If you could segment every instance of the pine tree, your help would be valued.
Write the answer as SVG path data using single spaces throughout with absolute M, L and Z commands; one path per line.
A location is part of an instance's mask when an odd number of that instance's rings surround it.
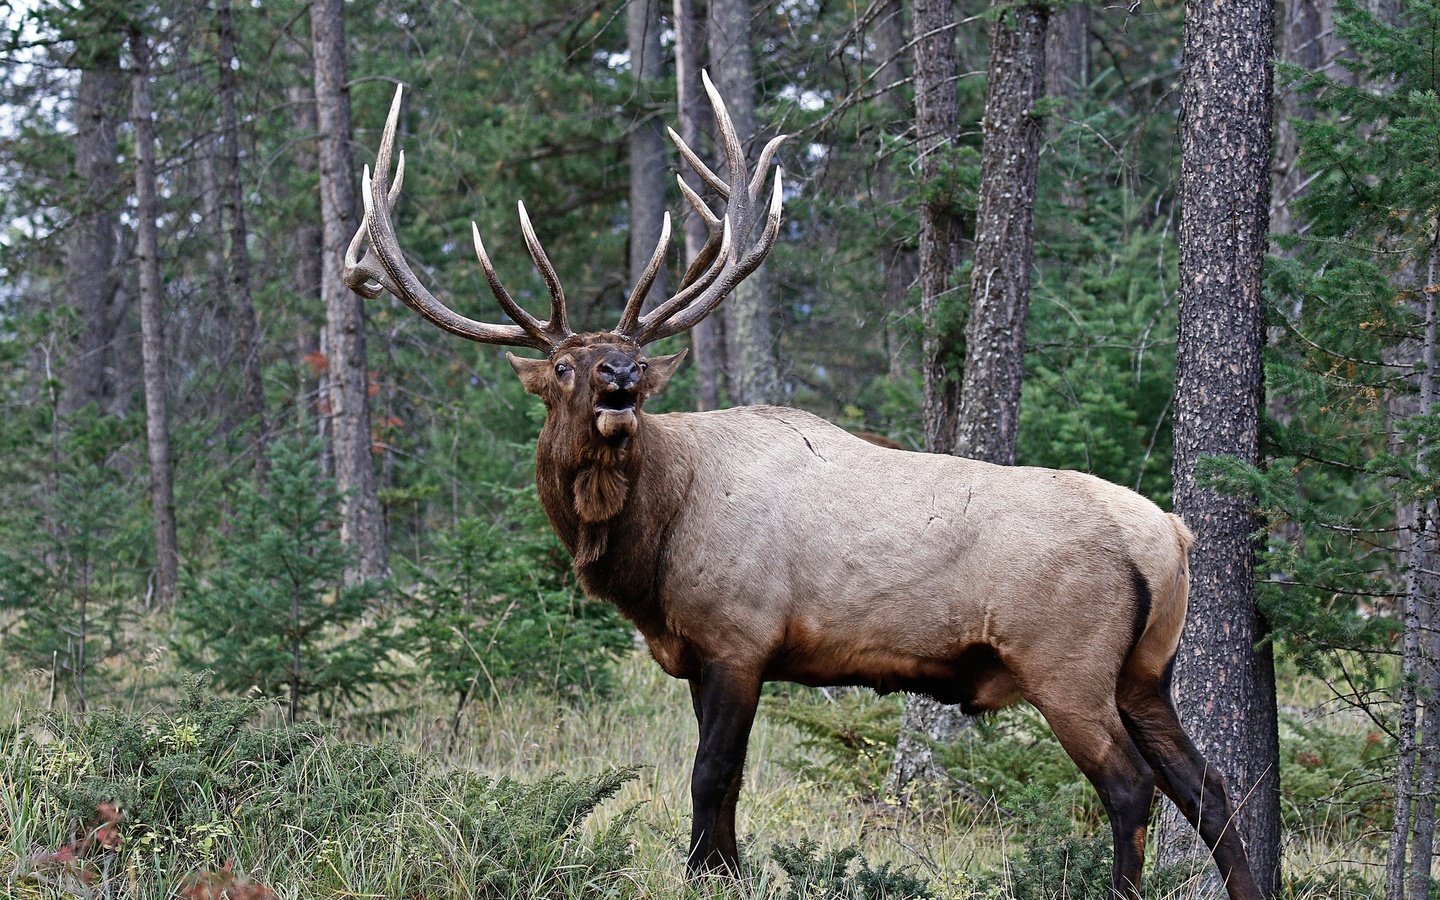
M 216 566 L 193 577 L 176 608 L 178 657 L 189 669 L 213 668 L 217 685 L 239 693 L 257 689 L 266 696 L 286 696 L 288 719 L 295 722 L 311 698 L 320 698 L 331 708 L 339 701 L 363 697 L 387 681 L 388 626 L 385 617 L 368 610 L 382 586 L 372 581 L 346 586 L 345 573 L 352 560 L 339 536 L 339 498 L 334 482 L 321 474 L 316 446 L 289 440 L 273 444 L 266 492 L 255 484 L 244 484 L 236 496 L 227 539 L 220 545 Z

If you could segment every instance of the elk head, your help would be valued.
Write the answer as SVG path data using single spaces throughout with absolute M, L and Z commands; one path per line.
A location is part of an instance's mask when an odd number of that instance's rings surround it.
M 558 276 L 536 236 L 523 202 L 518 206 L 521 229 L 527 249 L 551 296 L 550 318 L 543 323 L 520 307 L 501 283 L 472 221 L 472 242 L 494 297 L 514 324 L 488 324 L 464 317 L 433 297 L 404 261 L 390 216 L 404 178 L 404 154 L 400 153 L 393 185 L 389 182 L 402 90 L 397 88 L 383 134 L 373 179 L 367 165 L 361 185 L 365 216 L 347 251 L 344 279 L 352 290 L 371 300 L 386 289 L 441 329 L 478 342 L 530 348 L 544 352 L 543 360 L 506 355 L 527 390 L 539 396 L 547 406 L 547 429 L 570 433 L 573 444 L 591 443 L 610 448 L 622 447 L 638 432 L 643 401 L 661 391 L 685 355 L 646 358 L 644 345 L 689 329 L 709 315 L 739 283 L 762 263 L 778 235 L 782 196 L 781 171 L 777 166 L 768 209 L 758 236 L 752 234 L 761 220 L 759 199 L 767 169 L 784 136 L 773 138 L 762 150 L 753 178 L 746 164 L 744 151 L 724 104 L 707 74 L 703 84 L 711 101 L 728 168 L 726 180 L 711 171 L 672 129 L 668 134 L 701 181 L 721 197 L 724 207 L 718 216 L 681 177 L 679 190 L 708 229 L 708 239 L 673 295 L 641 314 L 648 292 L 665 259 L 670 237 L 670 216 L 666 213 L 654 253 L 629 295 L 618 325 L 612 331 L 576 334 L 569 327 L 564 293 Z M 360 251 L 368 238 L 369 246 L 362 258 Z

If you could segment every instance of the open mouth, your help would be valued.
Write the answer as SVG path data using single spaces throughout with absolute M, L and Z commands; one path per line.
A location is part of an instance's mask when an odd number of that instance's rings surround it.
M 638 398 L 634 390 L 615 389 L 600 395 L 595 408 L 597 413 L 613 413 L 634 412 Z
M 633 435 L 637 423 L 636 408 L 639 396 L 635 390 L 613 389 L 600 395 L 597 399 L 595 409 L 596 418 L 595 423 L 597 431 L 608 441 L 619 442 L 626 440 Z

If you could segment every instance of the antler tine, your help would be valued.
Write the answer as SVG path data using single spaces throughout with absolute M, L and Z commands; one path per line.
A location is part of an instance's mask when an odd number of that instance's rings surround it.
M 667 126 L 666 130 L 669 137 L 675 145 L 685 160 L 702 180 L 725 199 L 729 198 L 730 189 L 728 184 L 717 176 L 685 142 L 677 132 Z
M 703 87 L 710 99 L 720 138 L 727 158 L 729 177 L 730 190 L 747 188 L 749 179 L 746 169 L 744 149 L 724 101 L 708 75 L 708 71 L 702 69 L 701 74 Z M 742 242 L 746 235 L 740 234 Z M 726 197 L 733 202 L 734 197 Z
M 367 166 L 362 181 L 365 212 L 360 228 L 346 251 L 344 280 L 351 289 L 370 300 L 377 296 L 382 288 L 388 290 L 433 324 L 449 332 L 478 342 L 527 347 L 548 352 L 556 343 L 547 335 L 533 333 L 521 326 L 488 324 L 460 315 L 438 300 L 423 286 L 405 261 L 391 221 L 391 208 L 398 198 L 404 175 L 404 156 L 401 152 L 393 186 L 389 182 L 403 88 L 398 85 L 383 131 L 373 179 Z M 371 245 L 362 257 L 359 252 L 364 235 Z
M 757 269 L 771 250 L 778 236 L 781 215 L 783 191 L 781 170 L 777 168 L 766 222 L 759 240 L 739 261 L 725 268 L 723 276 L 699 291 L 700 296 L 679 311 L 674 312 L 684 300 L 677 294 L 674 307 L 667 311 L 668 303 L 657 308 L 642 323 L 642 336 L 637 339 L 637 343 L 648 343 L 691 329 L 711 313 L 741 281 Z M 728 217 L 725 222 L 727 232 L 725 247 L 716 261 L 731 262 Z
M 661 233 L 651 257 L 627 300 L 626 305 L 616 332 L 622 334 L 632 334 L 636 329 L 644 301 L 664 261 L 671 235 L 671 224 L 670 215 L 668 211 L 663 214 Z
M 472 240 L 477 258 L 481 265 L 492 293 L 504 311 L 528 333 L 537 339 L 549 343 L 550 339 L 543 324 L 516 303 L 501 282 L 485 250 L 477 224 L 472 220 Z
M 713 108 L 719 139 L 727 158 L 728 185 L 710 170 L 672 129 L 669 134 L 685 160 L 705 183 L 726 199 L 724 217 L 717 217 L 703 200 L 680 178 L 681 193 L 704 221 L 711 235 L 688 269 L 679 292 L 638 320 L 636 330 L 624 332 L 642 345 L 691 328 L 709 315 L 742 280 L 754 272 L 772 249 L 778 237 L 783 197 L 783 173 L 777 166 L 765 224 L 758 238 L 750 243 L 756 219 L 757 200 L 777 150 L 786 138 L 783 134 L 769 141 L 761 151 L 753 179 L 746 164 L 743 147 L 724 102 L 707 73 L 702 72 L 702 81 Z
M 566 303 L 559 277 L 544 251 L 534 231 L 522 200 L 517 204 L 524 240 L 532 259 L 546 286 L 551 298 L 551 313 L 549 321 L 545 325 L 545 331 L 556 339 L 557 343 L 572 335 L 568 325 Z

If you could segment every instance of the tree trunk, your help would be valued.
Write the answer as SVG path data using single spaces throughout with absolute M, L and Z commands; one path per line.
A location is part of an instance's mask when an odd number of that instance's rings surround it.
M 1045 92 L 1045 42 L 1048 13 L 1043 5 L 1022 5 L 1003 11 L 992 26 L 988 89 L 983 129 L 982 165 L 974 258 L 970 281 L 970 309 L 966 329 L 966 352 L 957 421 L 956 454 L 1002 465 L 1014 464 L 1031 278 L 1034 206 L 1042 123 L 1033 111 Z
M 763 265 L 736 288 L 723 307 L 731 401 L 741 405 L 773 403 L 783 399 L 777 359 L 773 300 L 766 269 Z M 750 0 L 709 0 L 708 17 L 709 71 L 730 112 L 735 129 L 747 151 L 756 138 L 755 82 L 749 28 Z
M 360 297 L 346 288 L 341 277 L 343 255 L 356 227 L 349 97 L 341 0 L 316 0 L 310 5 L 319 154 L 323 247 L 321 292 L 326 306 L 326 349 L 330 384 L 329 403 L 335 479 L 343 497 L 341 536 L 355 557 L 346 576 L 348 582 L 383 578 L 388 570 L 384 524 L 378 498 L 372 452 L 364 308 Z
M 171 606 L 176 596 L 178 577 L 178 558 L 167 399 L 167 369 L 163 313 L 163 292 L 158 249 L 158 213 L 154 123 L 151 104 L 151 66 L 148 39 L 139 28 L 131 25 L 130 42 L 132 57 L 132 118 L 136 147 L 135 194 L 138 267 L 141 304 L 143 369 L 148 454 L 151 480 L 150 491 L 154 531 L 156 595 L 160 606 Z
M 649 261 L 659 235 L 666 206 L 666 187 L 669 180 L 665 157 L 665 140 L 660 112 L 653 98 L 663 69 L 663 59 L 660 42 L 660 0 L 631 0 L 627 4 L 627 38 L 634 89 L 634 106 L 638 114 L 628 139 L 630 174 L 629 207 L 630 220 L 629 261 L 630 284 L 634 284 Z M 663 266 L 652 285 L 646 308 L 650 308 L 668 295 L 669 271 Z
M 97 37 L 86 48 L 89 52 L 76 60 L 81 69 L 75 102 L 74 181 L 77 187 L 73 220 L 66 237 L 65 284 L 68 305 L 81 317 L 81 331 L 67 375 L 61 410 L 69 412 L 95 402 L 102 413 L 110 413 L 117 393 L 112 373 L 114 355 L 113 344 L 123 318 L 118 314 L 117 233 L 119 229 L 117 119 L 123 103 L 124 82 L 120 68 L 120 48 L 118 39 Z
M 1238 808 L 1239 827 L 1261 890 L 1274 895 L 1279 884 L 1279 834 L 1278 749 L 1273 658 L 1254 600 L 1254 534 L 1259 524 L 1253 497 L 1227 495 L 1198 483 L 1195 466 L 1205 456 L 1227 456 L 1258 464 L 1258 422 L 1263 389 L 1261 351 L 1264 339 L 1261 277 L 1267 234 L 1272 97 L 1271 55 L 1273 0 L 1249 0 L 1226 4 L 1186 0 L 1181 135 L 1180 301 L 1175 399 L 1175 508 L 1196 534 L 1191 560 L 1190 610 L 1174 669 L 1177 706 L 1203 754 L 1220 770 Z M 1160 841 L 1162 862 L 1187 856 L 1193 834 L 1172 809 L 1167 810 Z
M 962 361 L 954 337 L 958 334 L 953 307 L 942 311 L 942 302 L 952 294 L 952 278 L 958 259 L 961 225 L 950 195 L 941 182 L 947 177 L 944 160 L 958 134 L 957 66 L 955 44 L 955 13 L 953 0 L 916 0 L 913 7 L 917 148 L 921 180 L 930 189 L 921 210 L 919 242 L 919 277 L 923 326 L 924 405 L 923 416 L 926 452 L 949 453 L 954 450 L 955 418 L 959 401 L 960 373 L 953 371 Z
M 1087 2 L 1075 2 L 1051 15 L 1045 40 L 1045 95 L 1067 101 L 1074 101 L 1089 84 L 1090 55 L 1090 8 Z
M 236 346 L 241 363 L 242 387 L 240 407 L 250 429 L 251 452 L 258 480 L 263 484 L 268 464 L 266 453 L 267 431 L 259 357 L 259 328 L 251 291 L 250 262 L 241 175 L 239 140 L 240 136 L 236 108 L 237 89 L 235 67 L 238 63 L 232 13 L 229 0 L 216 0 L 218 42 L 218 82 L 224 152 L 222 157 L 223 185 L 222 201 L 229 227 L 229 274 L 228 299 L 236 314 L 238 328 Z
M 679 134 L 687 145 L 700 152 L 704 109 L 703 91 L 700 80 L 702 52 L 706 44 L 704 16 L 696 12 L 694 0 L 674 0 L 673 4 Z M 690 331 L 697 372 L 698 389 L 697 406 L 701 411 L 717 409 L 720 404 L 720 384 L 726 367 L 723 315 L 713 315 L 703 320 Z M 687 212 L 683 218 L 686 267 L 697 257 L 707 238 L 707 232 L 702 221 L 692 213 Z M 700 180 L 687 165 L 680 170 L 688 185 L 699 194 L 704 189 Z

